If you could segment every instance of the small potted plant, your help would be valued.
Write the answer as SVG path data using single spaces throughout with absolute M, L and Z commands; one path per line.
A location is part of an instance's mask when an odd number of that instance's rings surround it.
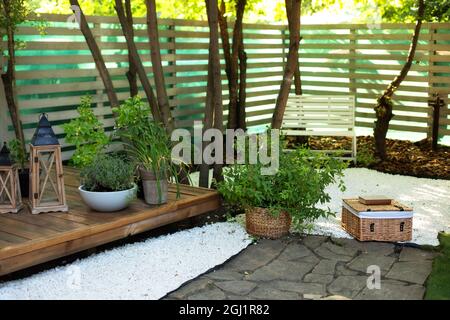
M 11 153 L 11 156 L 15 163 L 19 164 L 19 179 L 21 194 L 22 198 L 27 198 L 29 195 L 29 179 L 30 171 L 28 167 L 25 166 L 28 161 L 29 157 L 28 153 L 24 149 L 18 139 L 14 139 L 7 144 Z
M 162 204 L 167 202 L 168 194 L 168 180 L 172 178 L 176 183 L 179 197 L 178 182 L 178 174 L 182 167 L 172 162 L 171 155 L 171 141 L 163 126 L 150 119 L 149 108 L 144 107 L 139 97 L 135 96 L 126 100 L 124 104 L 119 108 L 114 109 L 116 115 L 116 135 L 121 139 L 124 144 L 126 153 L 137 162 L 139 169 L 139 175 L 142 180 L 144 197 L 146 203 L 151 204 Z
M 301 229 L 310 226 L 309 224 L 319 217 L 326 217 L 333 214 L 330 210 L 316 208 L 317 203 L 323 204 L 330 200 L 330 196 L 325 191 L 326 186 L 332 183 L 337 182 L 343 191 L 344 187 L 342 179 L 345 163 L 321 154 L 315 154 L 306 149 L 299 149 L 293 152 L 287 153 L 280 152 L 279 167 L 274 175 L 265 175 L 261 174 L 262 164 L 256 164 L 234 165 L 224 171 L 224 180 L 218 183 L 218 190 L 222 195 L 227 204 L 244 209 L 246 214 L 246 224 L 247 232 L 254 235 L 270 238 L 278 238 L 288 233 L 292 225 L 296 229 Z
M 131 201 L 135 198 L 137 187 L 134 181 L 134 173 L 135 169 L 133 165 L 129 162 L 116 155 L 108 155 L 106 154 L 97 156 L 92 163 L 84 167 L 80 173 L 82 184 L 79 188 L 80 195 L 85 203 L 91 208 L 97 211 L 104 212 L 112 212 L 121 210 L 127 207 Z

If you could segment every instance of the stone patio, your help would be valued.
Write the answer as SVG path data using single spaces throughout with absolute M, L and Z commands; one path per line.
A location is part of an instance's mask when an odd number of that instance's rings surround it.
M 387 243 L 361 242 L 354 240 L 314 236 L 290 237 L 279 240 L 261 240 L 249 247 L 220 267 L 191 281 L 168 295 L 166 299 L 216 300 L 221 299 L 243 300 L 254 299 L 287 299 L 291 300 L 308 299 L 422 299 L 425 292 L 424 284 L 431 271 L 434 252 Z M 368 276 L 367 268 L 372 265 L 378 266 L 381 274 L 381 289 L 369 289 L 367 285 Z

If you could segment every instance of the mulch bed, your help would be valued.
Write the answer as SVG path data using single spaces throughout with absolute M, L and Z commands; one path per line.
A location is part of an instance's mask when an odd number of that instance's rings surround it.
M 382 161 L 375 159 L 371 164 L 363 164 L 360 162 L 355 166 L 360 167 L 365 167 L 387 173 L 406 175 L 425 178 L 444 179 L 450 180 L 450 147 L 439 145 L 438 151 L 431 151 L 431 141 L 427 139 L 415 142 L 401 140 L 387 139 L 388 160 Z M 327 149 L 325 150 L 346 149 L 351 149 L 351 139 L 344 137 L 310 137 L 308 143 L 309 147 L 314 150 Z M 370 136 L 359 136 L 357 140 L 357 149 L 361 156 L 365 154 L 372 154 L 374 150 L 374 138 Z M 298 141 L 293 137 L 289 137 L 290 145 L 296 145 Z

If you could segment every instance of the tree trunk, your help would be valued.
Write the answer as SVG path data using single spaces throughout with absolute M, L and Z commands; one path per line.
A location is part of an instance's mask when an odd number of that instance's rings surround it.
M 231 69 L 232 68 L 230 43 L 228 29 L 228 25 L 226 15 L 226 10 L 225 1 L 223 0 L 221 2 L 220 8 L 218 11 L 218 23 L 219 23 L 223 54 L 224 54 L 225 66 L 225 70 L 227 78 L 229 95 L 228 118 L 228 128 L 231 128 L 235 126 L 237 122 L 237 118 L 236 109 L 232 104 L 231 93 L 233 90 L 232 86 L 233 80 L 232 78 L 233 76 Z
M 244 49 L 243 38 L 241 38 L 241 44 L 239 48 L 239 88 L 238 111 L 238 127 L 244 130 L 247 130 L 246 123 L 246 87 L 247 65 L 247 55 Z
M 272 129 L 280 129 L 286 106 L 291 86 L 293 76 L 298 65 L 298 55 L 300 36 L 299 37 L 300 23 L 300 16 L 301 0 L 285 0 L 286 4 L 286 8 L 291 7 L 287 12 L 290 33 L 289 38 L 290 38 L 289 51 L 287 60 L 282 81 L 276 103 L 272 121 Z M 289 11 L 291 15 L 289 18 Z
M 25 150 L 25 142 L 24 135 L 20 118 L 20 112 L 17 104 L 15 92 L 15 42 L 14 35 L 15 37 L 13 26 L 9 25 L 6 30 L 7 40 L 7 46 L 8 56 L 7 69 L 5 73 L 1 75 L 3 81 L 5 96 L 16 138 L 20 143 L 22 149 Z M 7 0 L 3 0 L 4 15 L 8 21 L 12 20 L 10 2 Z
M 217 0 L 206 0 L 206 4 L 209 28 L 210 32 L 209 55 L 208 70 L 208 78 L 206 104 L 205 111 L 204 128 L 208 129 L 212 127 L 222 132 L 223 132 L 223 114 L 222 99 L 221 76 L 219 49 L 218 11 L 218 7 Z M 209 172 L 208 167 L 204 162 L 200 168 L 200 178 L 199 182 L 201 186 L 208 186 Z M 223 165 L 215 163 L 213 169 L 213 176 L 216 181 L 223 181 L 222 170 Z
M 295 94 L 298 95 L 302 95 L 302 86 L 301 79 L 300 66 L 297 58 L 297 64 L 295 68 L 294 75 L 294 84 Z M 286 3 L 286 9 L 287 13 L 288 23 L 289 33 L 294 32 L 296 31 L 292 30 L 293 26 L 292 19 L 291 20 L 292 9 L 291 11 L 292 6 L 292 2 L 290 1 Z M 299 20 L 299 31 L 300 33 L 301 24 Z M 299 43 L 302 39 L 302 37 L 299 38 Z M 300 18 L 301 16 L 301 6 L 300 8 Z
M 223 49 L 226 66 L 226 72 L 228 83 L 229 94 L 228 117 L 228 128 L 235 129 L 239 127 L 239 114 L 240 112 L 238 108 L 239 102 L 239 79 L 240 81 L 239 72 L 240 67 L 239 62 L 240 47 L 243 47 L 242 34 L 242 22 L 246 4 L 246 0 L 238 0 L 236 4 L 236 19 L 233 30 L 233 36 L 231 48 L 230 47 L 227 21 L 225 15 L 225 2 L 222 0 L 218 16 Z
M 406 77 L 412 65 L 414 58 L 417 46 L 423 19 L 424 19 L 425 7 L 424 0 L 419 0 L 419 7 L 416 25 L 414 31 L 409 51 L 406 62 L 399 74 L 391 83 L 384 92 L 382 96 L 378 100 L 375 109 L 377 119 L 375 123 L 374 134 L 376 154 L 380 159 L 384 160 L 387 158 L 386 145 L 386 137 L 389 127 L 389 123 L 393 116 L 393 103 L 391 98 L 402 82 Z
M 119 107 L 119 103 L 112 81 L 111 77 L 107 68 L 106 67 L 103 57 L 99 48 L 90 29 L 84 14 L 79 4 L 78 0 L 70 0 L 70 4 L 79 8 L 80 19 L 79 23 L 80 29 L 84 36 L 87 44 L 92 55 L 98 71 L 101 78 L 103 82 L 105 87 L 106 93 L 110 102 L 111 108 Z
M 130 96 L 133 97 L 138 95 L 139 90 L 137 82 L 137 68 L 132 58 L 131 49 L 127 41 L 128 53 L 129 69 L 126 74 L 126 76 L 129 82 L 130 92 Z M 134 39 L 133 19 L 131 5 L 131 0 L 125 0 L 125 6 L 126 20 L 128 27 L 130 31 L 130 36 Z
M 137 72 L 145 93 L 150 106 L 153 118 L 156 122 L 163 123 L 163 119 L 160 113 L 156 97 L 153 92 L 151 85 L 144 67 L 141 60 L 136 46 L 134 40 L 131 36 L 131 33 L 126 22 L 126 18 L 124 12 L 122 0 L 115 0 L 115 9 L 119 19 L 122 29 L 124 35 L 127 42 L 128 47 L 130 48 L 129 52 L 131 55 L 132 60 L 137 69 Z
M 164 125 L 165 125 L 169 134 L 173 131 L 174 125 L 166 89 L 165 80 L 160 51 L 160 44 L 158 32 L 158 27 L 155 0 L 146 0 L 147 14 L 147 28 L 150 44 L 152 65 L 158 104 Z

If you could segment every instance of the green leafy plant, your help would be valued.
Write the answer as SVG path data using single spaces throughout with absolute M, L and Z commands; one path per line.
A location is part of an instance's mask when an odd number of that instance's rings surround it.
M 171 158 L 171 141 L 163 126 L 150 119 L 150 110 L 143 105 L 140 97 L 136 96 L 128 99 L 118 108 L 113 109 L 116 114 L 116 135 L 121 138 L 124 144 L 126 152 L 130 155 L 130 157 L 135 159 L 142 168 L 155 174 L 157 180 L 161 179 L 172 178 L 178 183 L 178 172 L 183 168 L 173 162 Z
M 343 176 L 343 171 L 346 167 L 345 163 L 322 154 L 313 153 L 307 149 L 301 148 L 289 153 L 280 153 L 279 170 L 273 175 L 261 175 L 262 164 L 256 164 L 234 165 L 224 171 L 224 181 L 218 183 L 218 190 L 222 195 L 227 203 L 233 206 L 238 206 L 242 208 L 260 207 L 269 209 L 270 213 L 276 216 L 281 212 L 286 212 L 291 215 L 294 228 L 300 229 L 320 217 L 327 217 L 335 214 L 328 209 L 327 210 L 316 208 L 316 204 L 323 204 L 330 201 L 330 196 L 325 191 L 326 186 L 332 183 L 338 183 L 340 189 L 344 191 Z
M 365 146 L 358 148 L 357 159 L 357 163 L 365 167 L 368 167 L 377 162 L 377 160 L 374 153 L 374 150 L 369 147 Z
M 111 140 L 105 132 L 102 124 L 95 115 L 91 106 L 91 97 L 83 97 L 80 105 L 77 110 L 79 115 L 79 117 L 63 125 L 63 128 L 66 135 L 66 142 L 75 145 L 76 150 L 71 159 L 72 164 L 77 167 L 84 167 L 92 163 L 93 160 L 96 156 Z
M 121 191 L 131 189 L 134 185 L 134 176 L 135 168 L 132 163 L 116 155 L 101 154 L 95 157 L 93 161 L 82 169 L 80 174 L 84 190 L 96 192 L 106 192 Z
M 8 148 L 10 149 L 12 160 L 13 160 L 20 165 L 21 170 L 25 169 L 26 163 L 28 161 L 29 157 L 28 153 L 23 149 L 21 143 L 18 139 L 13 139 L 15 140 L 11 140 L 8 144 Z

